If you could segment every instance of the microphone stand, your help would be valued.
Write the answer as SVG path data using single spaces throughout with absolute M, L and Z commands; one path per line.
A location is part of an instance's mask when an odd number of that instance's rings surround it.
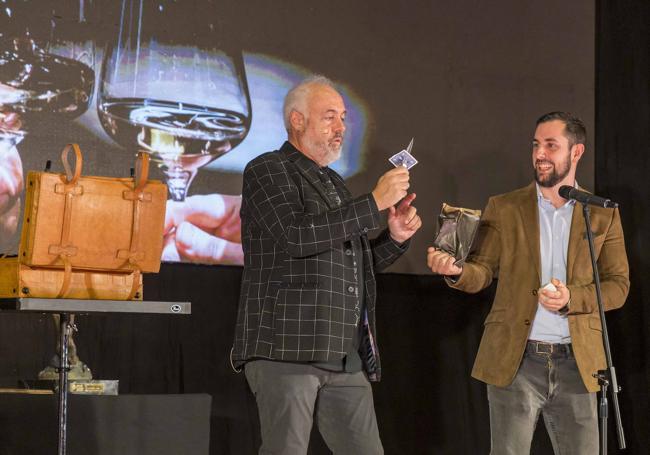
M 583 202 L 583 214 L 586 226 L 586 230 L 590 253 L 597 300 L 602 328 L 602 333 L 603 343 L 606 359 L 606 369 L 598 371 L 592 375 L 597 378 L 601 389 L 601 394 L 599 402 L 600 455 L 607 455 L 607 428 L 608 411 L 607 388 L 611 385 L 613 405 L 619 445 L 619 449 L 625 449 L 626 445 L 624 433 L 622 425 L 618 397 L 618 393 L 621 389 L 618 384 L 615 369 L 612 363 L 612 359 L 603 303 L 598 270 L 595 255 L 593 236 L 590 219 L 590 210 L 587 204 Z

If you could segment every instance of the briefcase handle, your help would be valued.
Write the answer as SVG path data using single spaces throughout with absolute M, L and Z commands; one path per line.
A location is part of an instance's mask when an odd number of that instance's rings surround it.
M 147 183 L 149 171 L 150 157 L 149 153 L 141 151 L 137 154 L 136 162 L 135 185 L 135 192 L 138 193 L 143 190 Z
M 78 144 L 74 143 L 68 143 L 62 151 L 61 158 L 66 174 L 66 178 L 65 185 L 75 185 L 79 179 L 81 175 L 83 163 L 83 159 L 81 150 Z M 68 160 L 68 155 L 71 150 L 73 150 L 76 158 L 75 161 L 75 167 L 73 172 Z

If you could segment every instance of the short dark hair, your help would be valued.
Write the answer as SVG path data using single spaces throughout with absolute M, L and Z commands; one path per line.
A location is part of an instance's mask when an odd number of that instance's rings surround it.
M 550 121 L 559 120 L 563 122 L 565 126 L 565 135 L 569 142 L 569 148 L 576 144 L 581 144 L 586 145 L 586 128 L 582 120 L 570 113 L 561 111 L 555 111 L 543 115 L 537 119 L 536 126 L 542 123 L 545 123 Z

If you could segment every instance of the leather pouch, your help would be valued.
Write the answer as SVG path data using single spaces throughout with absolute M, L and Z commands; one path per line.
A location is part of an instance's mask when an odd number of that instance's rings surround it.
M 471 209 L 454 207 L 444 203 L 438 218 L 437 230 L 433 245 L 451 255 L 457 260 L 453 264 L 457 266 L 462 266 L 470 252 L 471 247 L 480 223 L 481 211 Z

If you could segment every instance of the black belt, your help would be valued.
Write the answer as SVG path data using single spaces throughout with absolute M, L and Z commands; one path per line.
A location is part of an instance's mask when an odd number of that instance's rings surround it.
M 526 353 L 540 355 L 553 358 L 564 358 L 573 356 L 573 349 L 571 343 L 561 344 L 556 344 L 545 342 L 532 340 L 528 340 L 526 347 Z

